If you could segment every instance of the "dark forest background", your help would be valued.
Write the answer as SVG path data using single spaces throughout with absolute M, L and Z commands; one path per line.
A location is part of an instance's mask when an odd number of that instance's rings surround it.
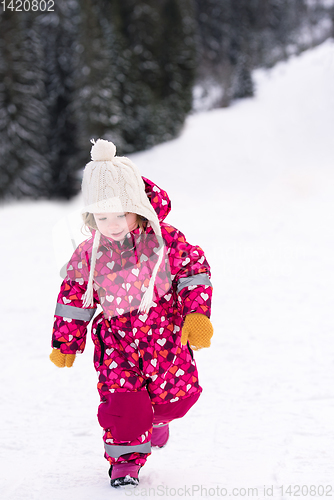
M 180 132 L 186 116 L 193 110 L 228 106 L 233 99 L 253 96 L 252 69 L 259 67 L 271 67 L 277 62 L 320 43 L 333 34 L 334 8 L 324 0 L 56 0 L 54 12 L 18 12 L 8 9 L 0 11 L 0 198 L 70 198 L 80 190 L 80 171 L 89 159 L 90 139 L 99 137 L 111 140 L 116 144 L 118 156 L 145 149 L 174 137 Z

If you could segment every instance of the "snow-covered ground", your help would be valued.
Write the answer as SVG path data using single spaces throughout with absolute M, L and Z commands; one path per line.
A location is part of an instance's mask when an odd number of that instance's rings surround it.
M 229 108 L 190 116 L 180 138 L 133 156 L 142 173 L 167 190 L 172 199 L 173 209 L 167 220 L 182 230 L 189 241 L 202 246 L 212 266 L 214 296 L 212 320 L 215 330 L 212 348 L 196 353 L 203 393 L 199 401 L 184 419 L 171 423 L 171 437 L 167 448 L 153 452 L 142 471 L 139 488 L 126 493 L 111 490 L 107 476 L 107 463 L 104 459 L 101 431 L 96 418 L 98 399 L 91 341 L 72 369 L 57 369 L 48 359 L 54 307 L 61 279 L 54 255 L 52 232 L 59 219 L 81 207 L 81 196 L 68 204 L 42 202 L 14 203 L 0 208 L 2 242 L 1 255 L 1 424 L 0 428 L 1 496 L 2 500 L 101 500 L 110 498 L 167 496 L 277 498 L 334 496 L 334 306 L 334 146 L 334 43 L 329 41 L 321 46 L 266 71 L 256 71 L 256 98 L 239 101 Z

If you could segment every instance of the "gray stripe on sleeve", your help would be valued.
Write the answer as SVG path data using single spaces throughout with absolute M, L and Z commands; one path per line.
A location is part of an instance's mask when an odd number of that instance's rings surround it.
M 177 287 L 177 293 L 181 293 L 180 292 L 184 287 L 202 285 L 207 286 L 212 286 L 212 284 L 207 274 L 203 273 L 202 273 L 194 275 L 183 278 L 180 278 Z
M 143 453 L 151 453 L 151 444 L 152 443 L 148 442 L 143 444 L 133 446 L 119 445 L 110 445 L 106 443 L 104 443 L 105 450 L 108 455 L 113 458 L 117 458 L 123 455 L 134 452 Z
M 68 305 L 57 303 L 55 313 L 55 315 L 68 318 L 77 320 L 90 321 L 96 312 L 96 308 L 85 309 Z

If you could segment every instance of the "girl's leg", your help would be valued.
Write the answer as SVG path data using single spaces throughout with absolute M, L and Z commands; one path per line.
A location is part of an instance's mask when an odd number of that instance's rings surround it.
M 161 404 L 157 403 L 153 405 L 154 411 L 153 424 L 160 424 L 167 423 L 177 418 L 182 418 L 188 411 L 197 401 L 200 395 L 200 391 L 188 397 L 182 398 L 175 402 L 167 402 Z
M 143 466 L 150 451 L 150 440 L 152 429 L 153 414 L 151 402 L 146 389 L 145 379 L 138 368 L 134 364 L 138 356 L 135 349 L 129 349 L 130 345 L 128 337 L 124 339 L 118 335 L 116 328 L 112 329 L 107 321 L 102 316 L 92 328 L 92 336 L 95 344 L 94 363 L 99 379 L 97 386 L 101 401 L 98 411 L 98 420 L 104 431 L 103 436 L 105 451 L 105 457 L 111 465 L 124 462 L 134 462 Z M 131 340 L 134 340 L 132 330 L 126 333 L 131 334 Z
M 166 371 L 157 377 L 148 387 L 153 406 L 154 413 L 153 424 L 155 425 L 168 423 L 174 419 L 183 417 L 196 402 L 198 399 L 202 390 L 198 382 L 198 374 L 195 362 L 193 358 L 192 351 L 186 346 L 181 346 L 174 358 L 172 363 L 166 361 L 166 359 L 159 359 L 160 366 L 165 367 Z M 157 431 L 153 431 L 154 433 L 152 443 L 155 444 L 155 435 L 157 435 Z
M 173 403 L 159 404 L 154 405 L 154 420 L 151 441 L 151 445 L 157 447 L 163 447 L 167 444 L 169 437 L 169 422 L 176 418 L 181 418 L 195 403 L 199 397 L 200 393 L 197 394 Z
M 98 419 L 100 424 L 104 429 L 104 438 L 105 456 L 111 465 L 118 463 L 129 462 L 143 466 L 146 461 L 147 457 L 151 452 L 151 439 L 153 416 L 152 405 L 147 390 L 138 390 L 140 391 L 115 392 L 105 395 L 98 411 Z

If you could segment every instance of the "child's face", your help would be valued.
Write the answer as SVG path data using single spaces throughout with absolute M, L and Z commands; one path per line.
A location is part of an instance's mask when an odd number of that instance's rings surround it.
M 127 233 L 135 229 L 138 225 L 137 219 L 137 215 L 133 213 L 129 213 L 94 213 L 95 222 L 99 231 L 105 236 L 116 241 L 120 241 L 124 239 Z

